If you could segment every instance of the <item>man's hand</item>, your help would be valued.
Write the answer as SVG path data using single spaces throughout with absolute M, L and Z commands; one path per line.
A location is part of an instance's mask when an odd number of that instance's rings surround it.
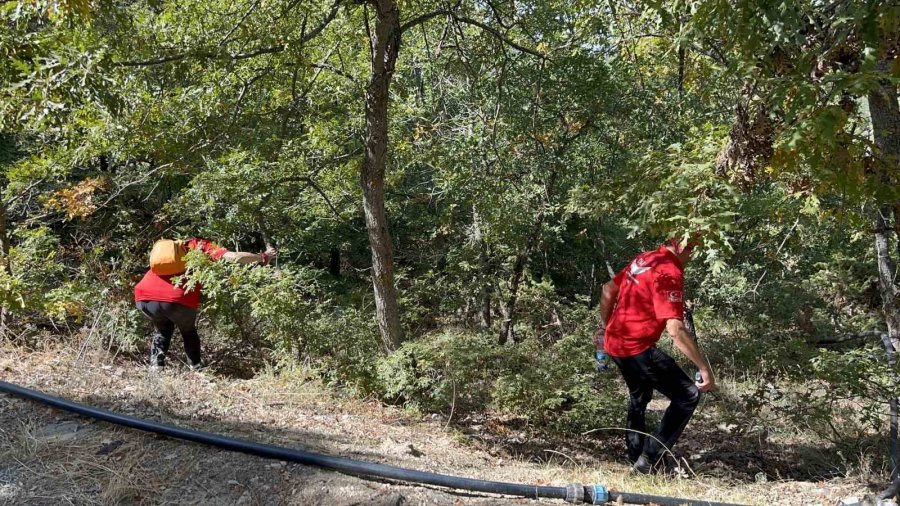
M 714 376 L 706 358 L 700 350 L 696 342 L 685 327 L 683 321 L 676 319 L 669 319 L 666 326 L 667 330 L 671 336 L 676 347 L 690 360 L 698 367 L 702 380 L 695 383 L 698 389 L 702 392 L 707 392 L 716 389 Z
M 603 350 L 603 345 L 601 344 L 603 340 L 605 333 L 605 326 L 601 323 L 598 328 L 595 332 L 593 336 L 593 342 L 595 347 L 595 351 L 599 351 Z
M 699 372 L 702 380 L 695 382 L 695 384 L 700 392 L 709 392 L 717 389 L 714 376 L 710 369 L 701 369 Z
M 277 257 L 278 253 L 277 249 L 269 245 L 266 250 L 260 254 L 260 263 L 267 264 L 271 261 Z

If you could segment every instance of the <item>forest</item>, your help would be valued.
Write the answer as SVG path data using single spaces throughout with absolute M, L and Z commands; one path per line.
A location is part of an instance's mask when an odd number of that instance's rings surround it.
M 668 239 L 703 238 L 685 272 L 684 305 L 721 388 L 701 401 L 711 426 L 740 441 L 779 441 L 768 464 L 740 461 L 741 476 L 814 481 L 850 476 L 880 491 L 897 475 L 890 414 L 900 390 L 893 353 L 900 345 L 900 180 L 900 4 L 889 0 L 181 0 L 19 0 L 0 4 L 0 356 L 59 346 L 103 351 L 109 359 L 146 368 L 152 325 L 135 306 L 133 288 L 147 269 L 150 249 L 158 239 L 205 237 L 232 251 L 279 251 L 268 267 L 214 261 L 196 251 L 188 254 L 185 281 L 204 287 L 198 330 L 211 375 L 248 380 L 266 374 L 313 379 L 341 398 L 371 401 L 465 425 L 467 420 L 498 420 L 548 440 L 594 437 L 625 458 L 618 433 L 593 430 L 624 424 L 627 391 L 616 368 L 598 372 L 592 342 L 603 287 L 640 252 L 656 249 Z M 787 440 L 824 450 L 800 463 Z M 665 335 L 659 344 L 695 374 Z M 176 336 L 170 360 L 178 364 L 182 347 Z

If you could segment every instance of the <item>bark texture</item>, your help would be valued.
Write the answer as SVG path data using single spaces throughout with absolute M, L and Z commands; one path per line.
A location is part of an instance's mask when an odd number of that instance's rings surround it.
M 482 328 L 490 328 L 492 321 L 492 295 L 493 289 L 491 281 L 490 256 L 487 243 L 484 237 L 481 225 L 481 218 L 477 211 L 473 209 L 473 239 L 477 243 L 479 251 L 480 294 L 479 295 L 480 300 L 479 307 L 480 316 L 479 323 Z
M 395 0 L 372 0 L 368 3 L 375 9 L 375 27 L 370 33 L 371 55 L 371 70 L 365 93 L 365 154 L 360 175 L 360 181 L 363 193 L 363 207 L 372 257 L 372 276 L 376 307 L 376 316 L 384 347 L 388 350 L 395 350 L 402 341 L 397 294 L 394 284 L 393 248 L 384 203 L 384 180 L 388 157 L 388 116 L 389 90 L 399 50 L 401 35 L 399 10 Z
M 900 168 L 900 107 L 898 103 L 896 86 L 888 80 L 883 80 L 879 87 L 869 92 L 868 99 L 875 143 L 879 151 L 880 157 L 876 175 L 884 185 L 891 186 L 896 185 L 896 177 Z M 894 280 L 895 264 L 890 246 L 890 219 L 893 203 L 879 203 L 876 207 L 874 220 L 875 240 L 879 289 L 882 301 L 882 308 L 888 332 L 888 339 L 884 342 L 889 359 L 893 362 L 900 338 L 900 311 L 897 304 L 898 290 Z M 891 399 L 891 450 L 893 465 L 892 478 L 897 479 L 898 475 L 897 463 L 898 442 L 897 399 Z M 890 62 L 886 59 L 879 62 L 880 70 L 887 71 Z
M 880 178 L 882 184 L 892 186 L 896 184 L 896 176 L 900 170 L 900 106 L 897 99 L 897 88 L 890 81 L 884 80 L 879 87 L 869 93 L 868 99 L 875 143 L 879 150 L 880 156 L 876 177 Z M 892 203 L 879 203 L 875 212 L 874 221 L 879 288 L 882 300 L 882 305 L 890 339 L 897 349 L 900 330 L 900 315 L 897 304 L 897 287 L 893 276 L 895 264 L 889 242 L 891 229 L 889 225 L 892 212 Z M 884 61 L 880 66 L 886 69 L 888 62 Z
M 508 283 L 508 295 L 501 307 L 503 319 L 500 330 L 499 341 L 500 346 L 506 344 L 511 337 L 515 341 L 514 329 L 516 318 L 516 308 L 518 296 L 518 290 L 521 283 L 526 265 L 539 238 L 546 215 L 543 209 L 536 218 L 535 222 L 526 239 L 526 243 L 516 256 Z

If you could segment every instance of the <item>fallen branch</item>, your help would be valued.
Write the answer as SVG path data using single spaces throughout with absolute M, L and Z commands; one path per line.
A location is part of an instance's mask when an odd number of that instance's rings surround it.
M 877 337 L 883 339 L 887 334 L 881 331 L 867 331 L 854 334 L 850 334 L 812 342 L 809 344 L 816 345 L 835 345 L 858 340 L 860 339 Z

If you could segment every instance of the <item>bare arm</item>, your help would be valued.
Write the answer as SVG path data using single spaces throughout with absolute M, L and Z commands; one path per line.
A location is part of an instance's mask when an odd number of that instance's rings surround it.
M 698 367 L 701 377 L 701 381 L 697 383 L 698 389 L 702 392 L 710 391 L 716 388 L 715 380 L 709 363 L 686 328 L 682 320 L 674 319 L 668 319 L 666 326 L 667 332 L 670 334 L 676 347 L 690 360 Z
M 614 282 L 610 281 L 603 285 L 600 303 L 600 311 L 601 325 L 604 327 L 609 320 L 616 304 L 619 288 Z
M 222 256 L 221 258 L 229 261 L 241 264 L 263 263 L 263 259 L 261 255 L 247 252 L 233 252 L 229 251 Z
M 221 258 L 225 259 L 225 260 L 241 264 L 250 264 L 255 263 L 266 264 L 277 255 L 277 251 L 273 248 L 269 247 L 264 253 L 258 254 L 246 252 L 226 252 Z
M 600 320 L 598 328 L 594 336 L 595 350 L 600 351 L 602 347 L 600 343 L 605 331 L 606 324 L 609 320 L 616 304 L 619 288 L 614 282 L 610 281 L 603 285 L 600 303 Z

